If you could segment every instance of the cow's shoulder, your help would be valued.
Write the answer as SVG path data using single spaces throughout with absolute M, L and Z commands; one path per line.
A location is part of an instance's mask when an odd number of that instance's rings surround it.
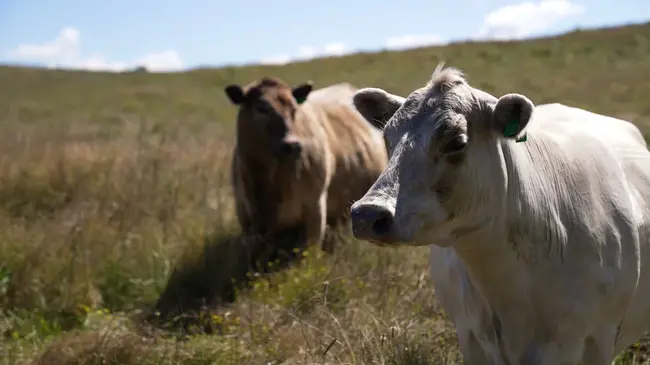
M 566 137 L 571 139 L 564 139 L 569 143 L 579 143 L 580 139 L 589 138 L 597 139 L 603 143 L 615 145 L 619 143 L 636 143 L 641 146 L 645 146 L 645 142 L 639 129 L 631 122 L 621 119 L 596 113 L 591 111 L 558 103 L 538 105 L 534 110 L 533 115 L 535 122 L 533 125 L 536 129 L 541 130 L 552 135 Z
M 556 103 L 537 106 L 534 110 L 528 140 L 522 144 L 512 144 L 506 151 L 509 178 L 513 179 L 515 188 L 511 194 L 511 211 L 516 212 L 511 218 L 511 231 L 516 233 L 510 237 L 517 252 L 523 257 L 535 259 L 544 251 L 547 255 L 563 253 L 569 241 L 582 241 L 582 245 L 573 243 L 573 249 L 598 250 L 586 237 L 593 235 L 588 230 L 602 228 L 602 223 L 610 220 L 610 207 L 614 207 L 619 215 L 627 217 L 623 221 L 632 220 L 632 204 L 629 198 L 627 171 L 624 162 L 629 156 L 648 155 L 647 148 L 639 131 L 632 123 L 619 119 L 605 116 L 582 109 Z
M 328 134 L 335 134 L 341 137 L 341 133 L 357 135 L 360 133 L 367 134 L 367 128 L 368 124 L 353 106 L 352 98 L 356 90 L 354 86 L 348 83 L 341 83 L 332 85 L 313 91 L 305 103 L 299 109 L 297 115 L 301 120 L 301 123 L 310 124 L 315 124 L 321 127 L 324 127 Z
M 324 105 L 327 105 L 333 102 L 335 103 L 343 101 L 351 101 L 354 94 L 357 90 L 355 86 L 351 84 L 346 82 L 334 84 L 312 91 L 310 94 L 308 100 L 312 102 L 321 103 Z

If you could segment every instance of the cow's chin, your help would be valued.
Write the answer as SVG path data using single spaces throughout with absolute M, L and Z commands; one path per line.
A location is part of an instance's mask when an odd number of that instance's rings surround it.
M 441 247 L 448 247 L 452 245 L 455 240 L 455 236 L 446 221 L 444 222 L 420 227 L 415 234 L 411 245 L 418 246 L 428 246 L 435 245 Z
M 433 245 L 444 248 L 452 246 L 454 242 L 454 238 L 446 234 L 433 234 L 431 235 L 427 235 L 418 239 L 418 246 L 431 246 Z
M 296 162 L 300 160 L 301 154 L 295 152 L 289 153 L 276 150 L 274 152 L 274 156 L 277 161 L 291 163 Z
M 291 154 L 293 155 L 278 156 L 276 157 L 278 162 L 286 164 L 290 164 L 292 165 L 300 161 L 300 157 L 302 157 L 298 154 Z
M 487 220 L 478 223 L 466 225 L 459 225 L 448 221 L 436 226 L 426 227 L 422 227 L 417 233 L 415 239 L 417 246 L 434 245 L 441 247 L 449 247 L 451 246 L 460 239 L 470 237 L 483 231 L 480 230 L 487 225 Z
M 453 242 L 453 236 L 447 228 L 444 220 L 441 224 L 423 225 L 420 217 L 411 215 L 406 219 L 396 221 L 394 227 L 400 227 L 393 230 L 390 235 L 377 240 L 369 239 L 368 241 L 378 246 L 384 247 L 405 246 L 424 246 L 437 245 L 443 247 L 450 246 Z
M 435 230 L 431 231 L 427 230 L 421 230 L 414 234 L 400 234 L 403 232 L 396 232 L 393 236 L 385 238 L 381 240 L 371 239 L 363 239 L 377 246 L 382 247 L 413 246 L 425 246 L 436 245 L 442 247 L 450 247 L 454 241 L 452 236 L 442 230 Z
M 403 232 L 395 231 L 390 235 L 382 237 L 381 239 L 365 238 L 363 240 L 380 247 L 386 247 L 409 246 L 416 246 L 418 245 L 414 240 L 412 235 L 404 235 Z

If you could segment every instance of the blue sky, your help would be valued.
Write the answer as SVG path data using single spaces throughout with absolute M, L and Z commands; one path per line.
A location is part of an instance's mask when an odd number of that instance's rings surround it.
M 135 1 L 117 0 L 96 2 L 76 0 L 43 1 L 29 0 L 0 0 L 0 63 L 71 67 L 101 70 L 118 70 L 138 64 L 146 65 L 153 71 L 176 70 L 195 66 L 252 63 L 281 63 L 324 55 L 339 55 L 360 50 L 397 49 L 467 39 L 513 39 L 561 32 L 579 27 L 594 27 L 650 20 L 650 0 L 475 0 L 439 1 L 433 0 L 371 1 L 334 0 L 322 1 L 278 0 L 274 1 L 246 0 L 237 5 L 235 0 Z

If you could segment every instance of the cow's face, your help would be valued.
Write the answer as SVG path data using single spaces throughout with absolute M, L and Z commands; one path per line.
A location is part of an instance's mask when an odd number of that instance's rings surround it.
M 300 156 L 302 149 L 301 143 L 292 130 L 296 111 L 300 103 L 305 100 L 312 89 L 312 85 L 310 81 L 297 86 L 292 89 L 281 80 L 273 78 L 265 77 L 247 87 L 245 92 L 239 85 L 230 85 L 225 88 L 225 92 L 232 103 L 240 107 L 238 118 L 238 133 L 243 133 L 250 137 L 253 142 L 251 148 L 258 148 L 261 154 L 270 154 L 278 159 L 295 158 Z
M 532 103 L 523 96 L 510 94 L 499 99 L 467 85 L 459 71 L 439 67 L 434 73 L 432 80 L 427 86 L 414 91 L 406 99 L 375 88 L 360 89 L 354 96 L 354 105 L 366 119 L 384 126 L 383 134 L 390 158 L 386 168 L 365 195 L 350 208 L 354 235 L 358 238 L 380 243 L 429 244 L 433 243 L 444 246 L 451 244 L 456 237 L 481 227 L 485 222 L 466 218 L 479 209 L 485 209 L 499 193 L 493 191 L 504 185 L 500 167 L 501 161 L 497 140 L 504 137 L 503 125 L 513 119 L 518 120 L 512 139 L 521 135 L 532 112 Z

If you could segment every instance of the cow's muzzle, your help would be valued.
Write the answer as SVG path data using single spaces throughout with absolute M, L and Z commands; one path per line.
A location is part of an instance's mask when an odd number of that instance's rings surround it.
M 352 205 L 350 213 L 351 217 L 353 234 L 355 238 L 382 244 L 394 243 L 396 241 L 394 221 L 394 214 L 386 207 L 373 203 L 362 203 L 360 201 Z
M 300 156 L 302 151 L 302 145 L 296 137 L 291 136 L 283 139 L 280 143 L 278 147 L 277 152 L 278 157 L 283 158 L 296 158 Z

